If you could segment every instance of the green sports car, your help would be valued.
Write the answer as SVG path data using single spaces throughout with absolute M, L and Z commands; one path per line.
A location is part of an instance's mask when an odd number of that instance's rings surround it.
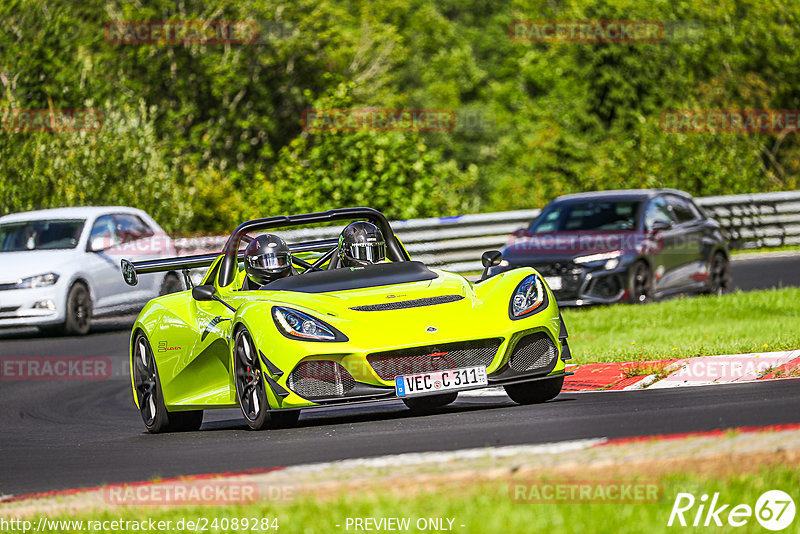
M 251 429 L 295 424 L 301 410 L 336 405 L 401 399 L 412 410 L 429 411 L 455 401 L 458 391 L 503 386 L 513 401 L 525 404 L 549 401 L 559 393 L 566 375 L 564 362 L 570 357 L 566 330 L 553 295 L 541 276 L 532 268 L 519 268 L 487 278 L 488 268 L 501 262 L 500 253 L 491 250 L 483 255 L 484 277 L 477 282 L 412 261 L 384 215 L 370 208 L 350 208 L 305 215 L 271 217 L 245 222 L 232 233 L 221 253 L 137 262 L 121 260 L 125 282 L 135 286 L 140 274 L 183 270 L 189 285 L 188 269 L 207 267 L 201 286 L 153 299 L 144 307 L 133 326 L 130 344 L 131 382 L 135 402 L 150 433 L 199 429 L 205 409 L 239 407 Z M 340 267 L 336 239 L 289 243 L 295 273 L 252 291 L 245 282 L 242 248 L 261 232 L 333 222 L 372 221 L 386 237 L 386 262 L 362 267 Z

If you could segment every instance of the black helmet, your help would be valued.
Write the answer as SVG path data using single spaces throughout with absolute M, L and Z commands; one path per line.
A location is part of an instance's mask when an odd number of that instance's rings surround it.
M 273 234 L 263 234 L 251 241 L 245 251 L 244 263 L 247 276 L 250 281 L 259 285 L 264 285 L 272 281 L 290 274 L 292 265 L 290 249 L 283 239 Z
M 368 222 L 353 222 L 344 228 L 339 238 L 338 250 L 342 263 L 347 267 L 369 265 L 386 259 L 386 246 L 383 234 L 377 226 Z

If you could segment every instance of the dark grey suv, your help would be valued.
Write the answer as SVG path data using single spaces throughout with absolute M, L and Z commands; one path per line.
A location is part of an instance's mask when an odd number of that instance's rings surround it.
M 507 246 L 502 249 L 503 261 L 488 272 L 494 274 L 522 266 L 532 266 L 544 276 L 560 305 L 579 305 L 625 301 L 639 303 L 670 294 L 685 292 L 721 293 L 731 286 L 728 239 L 718 223 L 703 212 L 686 192 L 668 189 L 624 190 L 584 193 L 559 197 L 546 206 L 530 226 L 512 233 Z

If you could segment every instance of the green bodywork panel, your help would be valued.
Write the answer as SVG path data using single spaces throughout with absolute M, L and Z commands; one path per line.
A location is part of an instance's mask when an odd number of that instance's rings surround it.
M 133 328 L 132 340 L 139 330 L 147 336 L 154 354 L 166 406 L 171 411 L 238 407 L 233 377 L 232 332 L 243 326 L 248 329 L 258 350 L 284 373 L 275 381 L 291 393 L 281 401 L 268 387 L 267 393 L 271 409 L 306 407 L 316 404 L 290 391 L 286 383 L 289 374 L 302 360 L 319 359 L 338 361 L 357 381 L 373 385 L 394 386 L 393 382 L 380 379 L 366 360 L 368 354 L 396 349 L 500 337 L 503 341 L 487 373 L 492 373 L 505 364 L 516 342 L 524 335 L 538 331 L 547 332 L 560 352 L 562 347 L 558 340 L 560 318 L 555 299 L 548 287 L 549 305 L 544 309 L 526 318 L 511 320 L 508 311 L 512 293 L 524 277 L 536 272 L 531 268 L 514 269 L 474 284 L 455 274 L 434 269 L 438 277 L 434 280 L 326 293 L 306 293 L 291 291 L 241 291 L 245 273 L 240 267 L 235 281 L 226 287 L 219 287 L 215 268 L 221 260 L 221 255 L 208 269 L 203 283 L 214 284 L 223 300 L 238 310 L 234 313 L 219 302 L 198 302 L 186 291 L 157 298 L 149 302 L 140 314 Z M 347 342 L 317 342 L 292 339 L 283 335 L 273 321 L 271 309 L 276 305 L 294 308 L 330 324 L 349 338 Z M 433 297 L 460 294 L 464 299 L 443 304 L 385 311 L 355 311 L 353 307 Z M 553 374 L 563 373 L 565 365 L 559 355 Z M 435 332 L 426 331 L 433 325 Z

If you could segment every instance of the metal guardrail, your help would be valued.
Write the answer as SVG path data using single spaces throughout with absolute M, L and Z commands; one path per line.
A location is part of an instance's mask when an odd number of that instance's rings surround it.
M 482 270 L 480 257 L 483 251 L 501 248 L 508 240 L 510 233 L 527 225 L 540 213 L 539 209 L 523 210 L 397 221 L 390 223 L 403 242 L 412 258 L 433 266 L 454 272 L 473 272 Z M 697 203 L 730 233 L 732 247 L 748 249 L 800 244 L 800 191 L 695 198 Z M 221 250 L 228 236 L 199 239 L 177 239 L 174 245 L 183 253 L 194 254 L 204 251 Z M 289 241 L 325 239 L 338 236 L 341 227 L 326 227 L 281 232 L 282 236 Z
M 742 195 L 734 195 L 697 198 L 696 202 L 714 218 L 729 232 L 732 242 L 732 247 L 748 249 L 800 244 L 800 191 L 761 193 Z

